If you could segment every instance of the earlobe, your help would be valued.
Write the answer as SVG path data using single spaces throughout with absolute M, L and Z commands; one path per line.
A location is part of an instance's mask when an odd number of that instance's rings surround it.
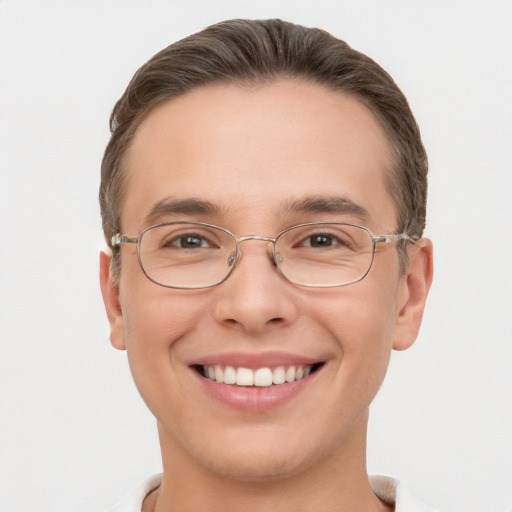
M 416 242 L 409 250 L 409 263 L 406 275 L 402 277 L 402 281 L 400 285 L 396 327 L 393 348 L 397 350 L 404 350 L 410 347 L 416 339 L 421 325 L 424 310 L 433 277 L 433 249 L 432 242 L 428 239 L 423 238 Z
M 126 346 L 124 332 L 124 322 L 122 310 L 119 300 L 119 288 L 112 280 L 110 264 L 112 256 L 110 248 L 106 248 L 100 251 L 100 282 L 101 290 L 106 311 L 110 326 L 110 340 L 113 346 L 120 350 L 125 350 Z

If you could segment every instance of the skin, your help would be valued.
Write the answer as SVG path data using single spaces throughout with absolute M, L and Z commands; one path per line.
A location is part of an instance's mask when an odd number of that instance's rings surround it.
M 406 275 L 400 275 L 396 244 L 379 244 L 371 272 L 361 282 L 344 287 L 318 289 L 295 286 L 284 279 L 270 261 L 267 242 L 245 242 L 242 259 L 225 283 L 204 290 L 177 290 L 158 286 L 145 277 L 138 264 L 135 244 L 121 246 L 122 264 L 119 286 L 114 285 L 109 273 L 110 251 L 101 253 L 101 283 L 114 347 L 127 351 L 132 372 L 140 393 L 157 420 L 164 468 L 163 485 L 145 500 L 144 510 L 230 511 L 393 510 L 374 495 L 369 486 L 365 463 L 368 408 L 385 375 L 391 350 L 408 348 L 416 339 L 432 277 L 432 245 L 426 238 L 409 247 L 410 262 Z M 122 204 L 122 232 L 134 237 L 148 225 L 148 214 L 161 200 L 196 198 L 216 204 L 217 212 L 163 213 L 150 221 L 190 220 L 209 222 L 227 228 L 237 236 L 252 234 L 272 237 L 290 225 L 313 221 L 347 221 L 364 225 L 377 235 L 397 232 L 395 206 L 385 186 L 385 177 L 391 164 L 386 136 L 371 112 L 357 99 L 310 84 L 293 81 L 281 81 L 254 89 L 223 85 L 198 88 L 153 110 L 137 130 L 127 158 L 128 182 Z M 242 412 L 219 402 L 206 393 L 190 363 L 227 354 L 268 354 L 276 351 L 325 363 L 296 396 L 276 408 Z M 295 211 L 282 206 L 309 197 L 346 197 L 366 210 L 364 217 L 348 212 Z

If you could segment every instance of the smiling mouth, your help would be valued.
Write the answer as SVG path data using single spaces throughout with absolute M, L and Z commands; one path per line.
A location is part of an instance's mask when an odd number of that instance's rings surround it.
M 221 383 L 229 385 L 245 387 L 267 387 L 285 384 L 301 380 L 316 372 L 322 367 L 324 363 L 318 363 L 311 365 L 301 365 L 279 366 L 275 368 L 265 367 L 253 369 L 242 367 L 215 365 L 194 365 L 194 369 L 205 378 Z

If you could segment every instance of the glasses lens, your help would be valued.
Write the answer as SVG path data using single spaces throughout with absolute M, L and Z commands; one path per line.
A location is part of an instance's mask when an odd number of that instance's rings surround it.
M 313 286 L 341 286 L 361 280 L 367 273 L 371 267 L 373 256 L 373 243 L 370 233 L 364 228 L 348 224 L 336 223 L 320 223 L 298 226 L 294 227 L 282 233 L 276 242 L 276 259 L 281 272 L 290 280 L 298 284 Z
M 206 224 L 196 223 L 170 223 L 151 227 L 144 231 L 139 243 L 139 256 L 142 268 L 149 278 L 160 285 L 179 288 L 198 288 L 211 286 L 220 282 L 227 277 L 233 267 L 233 256 L 236 252 L 236 241 L 230 233 L 220 228 Z

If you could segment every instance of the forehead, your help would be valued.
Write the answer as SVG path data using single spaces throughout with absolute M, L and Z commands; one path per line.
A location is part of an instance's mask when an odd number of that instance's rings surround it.
M 353 97 L 312 84 L 288 80 L 284 80 L 252 89 L 231 85 L 216 85 L 199 88 L 155 108 L 139 126 L 127 154 L 126 163 L 127 179 L 121 209 L 122 230 L 140 230 L 147 226 L 148 217 L 155 207 L 168 199 L 173 202 L 194 199 L 214 205 L 215 215 L 261 219 L 280 216 L 294 204 L 307 202 L 309 198 L 341 198 L 360 206 L 367 213 L 371 223 L 385 218 L 391 228 L 396 214 L 385 184 L 390 158 L 387 138 L 376 118 L 364 104 Z

